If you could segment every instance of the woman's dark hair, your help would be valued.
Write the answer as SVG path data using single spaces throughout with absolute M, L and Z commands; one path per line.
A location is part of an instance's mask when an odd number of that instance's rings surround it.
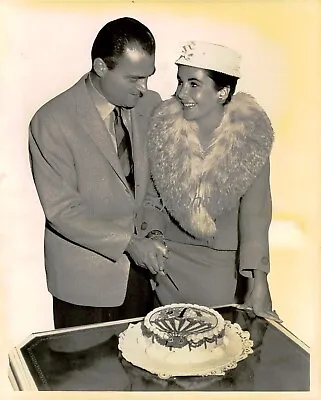
M 230 102 L 232 97 L 235 92 L 236 87 L 238 79 L 237 77 L 225 74 L 217 71 L 205 69 L 206 72 L 209 77 L 213 80 L 215 89 L 218 91 L 227 86 L 231 87 L 230 88 L 230 91 L 228 96 L 225 102 L 224 101 L 224 105 L 228 104 Z
M 109 69 L 115 68 L 118 60 L 123 54 L 127 45 L 131 43 L 139 45 L 144 51 L 150 55 L 155 54 L 155 40 L 153 35 L 149 29 L 143 24 L 137 20 L 129 17 L 124 17 L 108 22 L 99 32 L 94 41 L 91 52 L 91 57 L 92 63 L 97 58 L 103 59 Z

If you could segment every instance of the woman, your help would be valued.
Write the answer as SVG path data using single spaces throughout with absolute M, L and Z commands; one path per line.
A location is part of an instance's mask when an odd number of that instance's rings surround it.
M 257 315 L 279 320 L 272 308 L 267 276 L 269 269 L 269 253 L 268 232 L 271 220 L 270 166 L 269 161 L 274 135 L 269 118 L 253 97 L 245 93 L 234 94 L 237 82 L 240 76 L 240 57 L 234 50 L 219 45 L 193 41 L 184 46 L 180 57 L 176 62 L 178 69 L 178 84 L 174 97 L 163 102 L 155 111 L 149 133 L 149 154 L 151 166 L 152 183 L 145 204 L 145 222 L 142 227 L 154 240 L 165 240 L 168 248 L 168 258 L 164 265 L 165 275 L 157 274 L 157 296 L 162 304 L 182 301 L 212 306 L 223 304 L 235 303 L 237 275 L 248 278 L 249 290 L 246 303 Z

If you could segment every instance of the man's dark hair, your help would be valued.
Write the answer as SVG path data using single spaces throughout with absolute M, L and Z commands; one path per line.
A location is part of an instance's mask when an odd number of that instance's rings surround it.
M 228 96 L 225 102 L 224 101 L 224 105 L 228 104 L 231 100 L 232 97 L 235 92 L 236 87 L 238 79 L 237 77 L 225 74 L 217 71 L 205 69 L 206 72 L 209 77 L 213 80 L 215 89 L 218 91 L 227 86 L 231 87 L 230 88 L 230 91 Z
M 149 29 L 143 24 L 137 20 L 129 17 L 124 17 L 108 22 L 99 32 L 94 41 L 91 52 L 91 57 L 92 63 L 97 58 L 103 59 L 109 69 L 113 69 L 116 65 L 118 60 L 123 54 L 125 49 L 128 44 L 135 44 L 140 46 L 147 54 L 152 55 L 155 53 L 155 40 L 153 35 Z

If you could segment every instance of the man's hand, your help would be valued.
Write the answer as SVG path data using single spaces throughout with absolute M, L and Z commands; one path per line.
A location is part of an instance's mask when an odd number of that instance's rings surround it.
M 254 284 L 252 289 L 244 305 L 240 305 L 239 308 L 247 309 L 251 309 L 257 316 L 269 319 L 271 319 L 280 323 L 282 322 L 275 310 L 272 311 L 272 302 L 267 279 L 267 274 L 261 271 L 255 271 Z
M 129 254 L 133 261 L 139 266 L 148 268 L 151 273 L 155 274 L 159 273 L 164 274 L 164 265 L 168 250 L 164 244 L 159 241 L 146 238 L 140 238 L 133 236 L 126 250 Z

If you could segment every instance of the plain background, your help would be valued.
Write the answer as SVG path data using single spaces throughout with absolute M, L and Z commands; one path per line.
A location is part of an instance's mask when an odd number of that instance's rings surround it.
M 320 94 L 318 89 L 320 82 L 320 8 L 317 1 L 204 1 L 200 2 L 138 1 L 44 1 L 10 1 L 1 3 L 0 70 L 1 74 L 0 205 L 1 325 L 1 335 L 3 378 L 0 382 L 6 398 L 16 395 L 7 392 L 6 370 L 8 350 L 34 332 L 52 329 L 51 298 L 46 289 L 43 261 L 43 234 L 44 218 L 33 183 L 28 162 L 27 139 L 28 122 L 41 105 L 76 82 L 90 67 L 90 49 L 98 30 L 109 20 L 123 16 L 135 17 L 148 26 L 155 35 L 157 46 L 155 76 L 150 79 L 149 87 L 159 92 L 164 100 L 174 92 L 176 85 L 176 69 L 174 65 L 180 40 L 192 39 L 210 41 L 230 46 L 243 55 L 242 77 L 237 89 L 250 92 L 270 115 L 276 134 L 276 139 L 271 161 L 271 179 L 273 202 L 273 222 L 270 230 L 272 271 L 269 278 L 274 306 L 288 328 L 312 347 L 312 355 L 316 353 L 319 329 L 320 249 Z M 90 395 L 83 393 L 85 399 Z

